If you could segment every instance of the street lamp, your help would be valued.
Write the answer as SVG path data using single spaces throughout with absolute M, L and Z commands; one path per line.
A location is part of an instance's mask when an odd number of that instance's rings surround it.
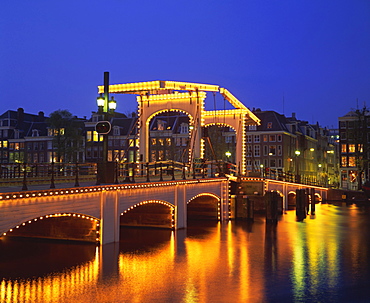
M 298 182 L 300 182 L 299 169 L 298 160 L 298 156 L 299 156 L 301 152 L 298 150 L 295 151 L 296 159 L 296 182 L 300 183 Z
M 98 170 L 97 183 L 113 183 L 114 177 L 114 162 L 108 162 L 108 134 L 111 128 L 109 120 L 109 116 L 113 114 L 116 108 L 116 102 L 113 97 L 109 101 L 109 72 L 104 72 L 104 94 L 100 94 L 97 99 L 98 113 L 102 115 L 103 121 L 99 121 L 96 126 L 95 130 L 98 134 L 102 136 L 103 140 L 103 150 L 102 161 L 98 165 Z

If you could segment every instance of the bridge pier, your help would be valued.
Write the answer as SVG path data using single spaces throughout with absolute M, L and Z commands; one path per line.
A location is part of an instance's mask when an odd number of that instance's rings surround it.
M 119 206 L 118 199 L 119 190 L 115 191 L 102 191 L 100 197 L 101 211 L 100 236 L 100 241 L 101 245 L 103 245 L 114 242 L 119 242 L 120 220 Z
M 175 206 L 176 208 L 175 213 L 176 219 L 175 217 L 176 225 L 176 229 L 180 229 L 188 227 L 187 226 L 187 213 L 186 192 L 186 187 L 185 185 L 179 186 L 177 183 L 175 193 Z

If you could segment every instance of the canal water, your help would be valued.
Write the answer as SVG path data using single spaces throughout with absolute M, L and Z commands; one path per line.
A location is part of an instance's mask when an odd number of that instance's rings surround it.
M 295 211 L 287 211 L 276 224 L 266 224 L 263 216 L 255 217 L 254 223 L 242 221 L 223 223 L 210 222 L 190 223 L 188 229 L 177 231 L 122 228 L 120 245 L 107 245 L 102 249 L 92 245 L 3 238 L 0 242 L 0 302 L 195 302 L 370 302 L 370 208 L 353 205 L 317 204 L 315 216 L 309 216 L 302 222 L 296 222 Z

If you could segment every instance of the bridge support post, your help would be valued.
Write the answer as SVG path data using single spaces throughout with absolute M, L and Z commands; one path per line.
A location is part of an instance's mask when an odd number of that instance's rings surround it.
M 119 232 L 120 224 L 118 198 L 118 191 L 103 191 L 101 194 L 100 203 L 101 207 L 101 211 L 100 236 L 100 244 L 102 245 L 115 242 L 119 242 Z
M 187 226 L 187 211 L 186 190 L 186 186 L 185 184 L 183 185 L 177 185 L 176 188 L 175 193 L 175 197 L 176 215 L 175 213 L 176 219 L 175 217 L 176 223 L 176 229 L 180 229 L 188 227 Z

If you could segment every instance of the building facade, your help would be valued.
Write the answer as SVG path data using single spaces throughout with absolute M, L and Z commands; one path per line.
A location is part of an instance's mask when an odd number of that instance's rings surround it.
M 339 117 L 340 156 L 340 165 L 341 187 L 345 189 L 356 190 L 360 190 L 365 182 L 370 180 L 369 179 L 370 135 L 370 111 L 366 108 L 353 110 L 342 117 Z

